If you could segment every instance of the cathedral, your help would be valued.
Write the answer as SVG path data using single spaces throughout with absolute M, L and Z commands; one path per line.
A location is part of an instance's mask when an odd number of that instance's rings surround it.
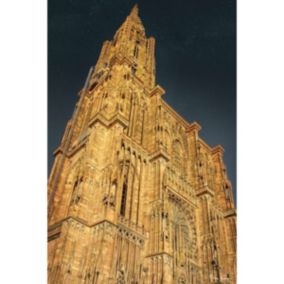
M 163 98 L 165 91 L 155 80 L 155 38 L 146 36 L 136 5 L 112 38 L 104 42 L 96 65 L 91 67 L 84 85 L 78 94 L 79 98 L 72 116 L 67 125 L 59 147 L 54 152 L 55 159 L 48 182 L 48 284 L 70 283 L 135 284 L 160 284 L 165 283 L 194 284 L 224 283 L 236 284 L 236 213 L 231 186 L 223 160 L 224 149 L 219 145 L 212 148 L 198 136 L 201 127 L 198 123 L 185 121 Z

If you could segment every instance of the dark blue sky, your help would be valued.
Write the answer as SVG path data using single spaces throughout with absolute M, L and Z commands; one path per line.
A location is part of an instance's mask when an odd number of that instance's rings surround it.
M 76 102 L 78 98 L 76 94 L 82 87 L 90 66 L 96 63 L 103 41 L 112 38 L 115 32 L 124 20 L 136 2 L 139 6 L 139 14 L 144 24 L 147 36 L 154 36 L 156 40 L 156 59 L 157 83 L 166 89 L 166 93 L 163 98 L 189 122 L 197 121 L 203 127 L 199 135 L 211 146 L 221 144 L 225 149 L 224 159 L 236 194 L 236 4 L 235 0 L 204 0 L 200 1 L 192 0 L 145 0 L 141 1 L 119 0 L 48 0 L 48 7 L 48 151 L 49 170 L 53 161 L 52 152 L 59 144 L 67 122 L 71 116 Z

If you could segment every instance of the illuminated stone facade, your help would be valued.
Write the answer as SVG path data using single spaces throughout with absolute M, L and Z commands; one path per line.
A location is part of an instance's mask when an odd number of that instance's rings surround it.
M 72 117 L 68 123 L 60 146 L 55 152 L 55 161 L 49 178 L 48 283 L 146 283 L 152 284 L 169 283 L 203 284 L 212 283 L 236 283 L 236 213 L 233 200 L 231 183 L 228 179 L 222 157 L 224 149 L 220 146 L 210 148 L 198 135 L 200 127 L 196 122 L 188 123 L 163 100 L 164 89 L 155 82 L 155 39 L 146 37 L 136 5 L 115 35 L 113 40 L 104 42 L 96 67 L 91 68 Z

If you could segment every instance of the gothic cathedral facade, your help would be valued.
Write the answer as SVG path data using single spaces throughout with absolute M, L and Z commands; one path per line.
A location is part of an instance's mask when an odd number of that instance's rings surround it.
M 236 215 L 231 186 L 222 157 L 224 151 L 221 145 L 211 148 L 199 136 L 200 126 L 196 122 L 188 123 L 162 99 L 165 90 L 155 82 L 155 39 L 146 37 L 143 25 L 138 15 L 138 9 L 136 5 L 115 35 L 112 41 L 105 41 L 96 66 L 91 68 L 83 88 L 79 93 L 79 99 L 72 117 L 68 123 L 60 145 L 54 153 L 55 157 L 48 184 L 49 207 L 48 212 L 48 284 L 73 283 L 95 283 L 112 284 L 119 283 L 138 284 L 182 283 L 187 284 L 236 283 Z

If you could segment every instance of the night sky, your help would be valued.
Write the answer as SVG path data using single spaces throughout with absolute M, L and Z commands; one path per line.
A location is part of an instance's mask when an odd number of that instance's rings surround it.
M 157 83 L 165 89 L 166 93 L 163 97 L 174 109 L 190 122 L 197 121 L 202 127 L 200 135 L 211 147 L 220 144 L 225 148 L 224 158 L 232 185 L 236 196 L 236 0 L 143 0 L 139 1 L 123 0 L 48 0 L 48 7 L 48 151 L 49 171 L 53 161 L 52 151 L 58 147 L 68 120 L 72 115 L 76 103 L 78 99 L 77 93 L 82 88 L 90 66 L 96 64 L 103 41 L 112 39 L 115 32 L 125 19 L 134 5 L 138 3 L 140 16 L 144 25 L 147 37 L 154 36 L 156 40 L 156 61 Z

